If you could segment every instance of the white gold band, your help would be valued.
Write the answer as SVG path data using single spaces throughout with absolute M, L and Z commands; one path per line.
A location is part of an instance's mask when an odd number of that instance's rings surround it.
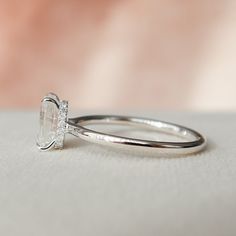
M 173 153 L 177 154 L 192 153 L 197 152 L 203 149 L 206 144 L 206 139 L 199 133 L 193 130 L 186 127 L 171 123 L 157 120 L 141 118 L 137 117 L 119 116 L 95 115 L 91 116 L 87 116 L 69 119 L 67 123 L 68 124 L 68 128 L 67 132 L 87 141 L 117 147 L 123 147 L 128 146 L 128 148 L 147 150 L 155 150 L 162 153 Z M 137 126 L 154 130 L 158 132 L 164 132 L 172 135 L 180 137 L 187 141 L 177 142 L 169 142 L 145 140 L 143 139 L 130 138 L 98 132 L 84 127 L 89 124 L 104 124 L 108 123 L 112 124 L 127 125 Z

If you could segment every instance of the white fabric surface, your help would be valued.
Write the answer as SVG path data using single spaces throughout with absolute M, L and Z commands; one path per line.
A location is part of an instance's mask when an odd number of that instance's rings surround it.
M 38 114 L 30 112 L 0 112 L 0 235 L 5 236 L 15 235 L 30 236 L 64 235 L 99 236 L 127 235 L 131 236 L 150 235 L 197 235 L 232 235 L 236 235 L 236 114 L 230 114 L 159 113 L 150 115 L 146 113 L 142 115 L 178 123 L 192 127 L 204 133 L 209 138 L 209 145 L 207 150 L 195 155 L 184 157 L 155 157 L 139 156 L 106 149 L 94 144 L 81 143 L 74 137 L 67 137 L 66 147 L 63 151 L 39 152 L 35 145 L 35 137 L 37 130 Z

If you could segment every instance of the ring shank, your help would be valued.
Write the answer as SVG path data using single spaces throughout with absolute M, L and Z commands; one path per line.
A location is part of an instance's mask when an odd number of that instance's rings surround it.
M 106 145 L 110 145 L 120 147 L 128 146 L 126 147 L 131 148 L 147 150 L 154 150 L 163 153 L 174 153 L 178 154 L 191 153 L 199 151 L 205 147 L 206 143 L 206 139 L 198 132 L 183 126 L 171 123 L 158 120 L 148 119 L 136 117 L 118 116 L 96 115 L 92 116 L 87 116 L 72 118 L 67 121 L 68 128 L 68 132 L 87 141 L 93 142 Z M 181 137 L 187 141 L 175 142 L 164 141 L 166 142 L 130 138 L 98 132 L 85 127 L 86 125 L 95 124 L 106 124 L 108 123 L 113 124 L 137 126 L 154 130 L 158 132 L 164 132 L 176 136 Z

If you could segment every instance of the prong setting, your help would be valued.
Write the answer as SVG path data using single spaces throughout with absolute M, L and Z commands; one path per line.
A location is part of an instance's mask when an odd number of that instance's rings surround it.
M 54 148 L 55 143 L 54 139 L 52 142 L 45 146 L 40 146 L 40 145 L 37 141 L 36 143 L 38 148 L 42 151 L 47 151 Z

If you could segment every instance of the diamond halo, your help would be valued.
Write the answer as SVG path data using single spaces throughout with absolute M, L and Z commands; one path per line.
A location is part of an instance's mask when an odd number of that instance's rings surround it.
M 55 148 L 57 148 L 62 149 L 63 147 L 65 134 L 66 132 L 66 125 L 68 110 L 68 101 L 62 100 L 61 102 L 60 100 L 58 115 L 58 120 L 56 136 L 55 144 Z

